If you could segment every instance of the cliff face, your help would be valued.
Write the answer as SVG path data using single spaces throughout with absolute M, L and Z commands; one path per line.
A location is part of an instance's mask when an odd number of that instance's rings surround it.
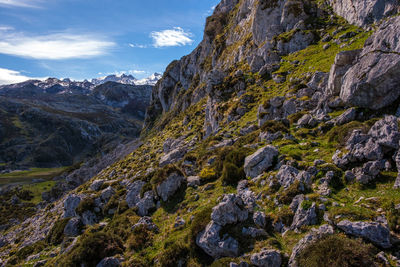
M 217 6 L 213 15 L 207 19 L 204 39 L 191 54 L 171 63 L 153 90 L 141 142 L 131 154 L 101 171 L 85 184 L 49 203 L 44 202 L 36 215 L 2 232 L 0 239 L 0 265 L 41 264 L 67 266 L 291 266 L 398 266 L 400 262 L 399 248 L 400 220 L 400 132 L 399 128 L 400 40 L 398 4 L 391 1 L 372 1 L 224 0 Z M 20 210 L 17 191 L 9 191 L 1 195 L 4 204 Z M 347 9 L 348 5 L 356 5 L 356 9 Z M 14 213 L 6 213 L 8 219 Z

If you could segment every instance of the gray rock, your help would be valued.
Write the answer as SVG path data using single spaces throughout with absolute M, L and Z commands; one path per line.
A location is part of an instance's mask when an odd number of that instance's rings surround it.
M 241 130 L 240 128 L 240 134 L 243 135 L 243 136 L 248 134 L 257 130 L 259 128 L 255 125 L 250 125 L 250 126 L 242 128 Z
M 400 17 L 395 17 L 383 23 L 379 28 L 367 41 L 358 59 L 353 64 L 343 77 L 343 85 L 341 89 L 340 96 L 345 102 L 351 105 L 374 109 L 379 109 L 388 106 L 400 97 L 400 91 L 397 89 L 400 85 L 400 42 L 397 41 L 400 37 Z
M 244 170 L 245 170 L 246 175 L 252 178 L 256 177 L 261 174 L 265 171 L 272 167 L 275 159 L 278 155 L 278 150 L 273 146 L 267 146 L 260 149 L 253 154 L 245 158 Z
M 335 61 L 331 68 L 329 75 L 328 83 L 327 88 L 327 92 L 326 90 L 327 95 L 335 96 L 340 94 L 342 85 L 342 81 L 343 77 L 346 73 L 351 67 L 352 62 L 356 59 L 361 52 L 361 50 L 353 50 L 351 51 L 347 51 L 339 52 L 336 56 Z
M 81 217 L 82 221 L 83 224 L 86 225 L 95 225 L 93 224 L 97 223 L 97 217 L 92 211 L 86 210 L 88 211 L 84 211 Z
M 280 138 L 282 138 L 282 133 L 279 131 L 275 133 L 265 132 L 261 132 L 259 135 L 260 141 L 263 142 L 270 143 Z
M 305 210 L 302 206 L 303 202 L 299 204 L 299 205 L 292 222 L 291 229 L 296 229 L 301 227 L 302 226 L 314 225 L 317 223 L 316 204 L 314 203 L 313 202 L 311 207 Z
M 383 161 L 371 161 L 373 162 L 368 162 L 364 164 L 362 168 L 357 168 L 355 173 L 356 179 L 356 181 L 360 183 L 365 185 L 373 181 L 379 175 L 381 171 L 383 171 L 385 167 Z
M 143 225 L 150 231 L 159 232 L 159 228 L 153 222 L 151 217 L 145 216 L 141 218 L 137 221 L 139 222 L 132 226 L 132 230 L 134 230 L 139 227 Z
M 192 187 L 196 187 L 200 185 L 201 184 L 200 177 L 198 176 L 191 176 L 187 177 L 187 182 L 188 186 Z
M 95 266 L 98 267 L 117 267 L 122 266 L 119 258 L 112 257 L 108 257 L 103 259 Z
M 63 217 L 66 218 L 78 216 L 77 215 L 75 211 L 79 204 L 82 199 L 82 197 L 74 194 L 72 194 L 68 196 L 67 197 L 64 201 L 64 213 Z
M 398 149 L 399 145 L 400 135 L 398 125 L 398 121 L 397 117 L 393 116 L 386 116 L 385 118 L 376 122 L 371 128 L 368 133 L 374 140 L 377 143 L 381 146 L 387 149 Z
M 312 89 L 315 90 L 320 90 L 320 91 L 324 90 L 327 85 L 329 74 L 324 72 L 316 72 L 312 77 L 309 83 L 307 83 L 307 86 Z
M 108 187 L 102 191 L 100 197 L 103 202 L 107 203 L 110 199 L 115 193 L 115 190 L 110 186 Z
M 234 194 L 229 194 L 224 196 L 223 200 L 216 206 L 213 209 L 211 216 L 212 220 L 217 224 L 223 226 L 227 224 L 231 224 L 244 221 L 248 218 L 248 212 L 245 208 L 242 199 L 238 196 Z
M 94 181 L 93 181 L 89 188 L 94 191 L 96 191 L 100 190 L 100 189 L 104 183 L 104 180 L 96 180 Z
M 359 0 L 341 0 L 343 1 L 330 0 L 330 3 L 333 8 L 334 12 L 344 18 L 349 22 L 358 26 L 366 26 L 375 23 L 379 21 L 383 18 L 393 15 L 400 11 L 398 2 L 395 0 L 371 0 L 367 1 Z
M 207 226 L 205 230 L 199 233 L 196 239 L 196 244 L 201 248 L 209 255 L 214 258 L 229 257 L 237 257 L 239 254 L 239 243 L 235 239 L 225 234 L 221 240 L 220 233 L 222 227 L 214 222 L 212 220 Z
M 6 242 L 4 239 L 5 238 L 0 238 L 0 248 L 4 247 L 7 243 Z
M 378 246 L 386 249 L 392 246 L 390 239 L 390 231 L 387 226 L 377 222 L 353 222 L 346 220 L 338 222 L 337 227 L 342 230 L 347 234 L 363 238 L 373 243 Z
M 255 224 L 256 225 L 260 227 L 261 228 L 265 228 L 266 226 L 266 216 L 264 212 L 263 212 L 258 211 L 253 214 L 253 220 Z
M 160 158 L 159 166 L 162 167 L 166 165 L 174 163 L 182 159 L 187 152 L 187 148 L 183 146 L 180 146 L 171 151 Z
M 295 213 L 298 209 L 299 205 L 305 200 L 305 198 L 303 194 L 302 194 L 295 196 L 292 201 L 289 207 L 290 207 L 291 210 Z
M 291 185 L 297 180 L 303 180 L 304 173 L 300 172 L 295 168 L 291 166 L 287 165 L 282 165 L 278 172 L 276 176 L 280 185 L 284 187 L 286 189 Z M 309 180 L 304 182 L 309 183 Z M 312 177 L 308 177 L 309 179 Z
M 157 193 L 162 199 L 165 203 L 171 196 L 173 196 L 180 187 L 185 180 L 185 178 L 181 175 L 175 172 L 171 174 L 170 174 L 167 179 L 157 186 Z
M 292 267 L 296 267 L 298 266 L 297 262 L 297 258 L 305 248 L 306 248 L 311 244 L 325 237 L 334 233 L 334 230 L 332 226 L 326 224 L 321 226 L 317 229 L 314 228 L 304 237 L 295 245 L 292 251 L 292 253 L 289 260 L 289 266 Z
M 251 259 L 250 259 L 252 264 L 259 267 L 280 267 L 282 263 L 282 261 L 280 251 L 263 248 L 261 252 L 257 253 L 251 255 Z
M 143 186 L 146 184 L 144 181 L 135 181 L 135 182 L 129 185 L 128 188 L 126 198 L 127 203 L 130 209 L 131 208 L 137 207 L 138 209 L 138 214 L 141 216 L 147 216 L 149 211 L 155 207 L 154 198 L 155 197 L 153 191 L 144 192 L 143 199 L 140 194 Z
M 33 267 L 36 267 L 45 266 L 45 264 L 46 264 L 48 260 L 42 260 L 35 262 L 33 265 Z
M 177 217 L 174 224 L 174 228 L 178 228 L 184 225 L 186 224 L 184 223 L 186 223 L 184 219 L 179 216 L 177 216 Z
M 350 108 L 341 115 L 339 116 L 334 120 L 336 126 L 337 125 L 342 125 L 355 120 L 357 114 L 356 113 L 356 109 L 354 108 Z
M 64 234 L 69 237 L 75 237 L 81 234 L 81 229 L 83 225 L 81 219 L 78 217 L 74 217 L 69 220 L 64 229 Z
M 353 172 L 349 171 L 346 171 L 344 176 L 347 183 L 350 183 L 354 181 L 356 177 Z

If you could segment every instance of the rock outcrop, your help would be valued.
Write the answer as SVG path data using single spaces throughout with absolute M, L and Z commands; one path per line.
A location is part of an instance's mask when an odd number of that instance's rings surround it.
M 333 8 L 334 12 L 343 17 L 352 24 L 359 26 L 366 26 L 377 22 L 383 18 L 396 14 L 400 11 L 399 3 L 395 0 L 372 0 L 368 1 L 358 0 L 330 0 L 330 3 Z
M 275 250 L 267 249 L 264 248 L 260 253 L 256 253 L 251 255 L 251 259 L 250 259 L 252 264 L 259 267 L 280 267 L 282 262 L 281 256 L 279 251 Z
M 366 42 L 356 61 L 352 65 L 343 77 L 342 88 L 340 94 L 341 98 L 347 103 L 357 106 L 374 109 L 379 109 L 387 106 L 397 100 L 400 95 L 400 91 L 397 89 L 400 85 L 400 44 L 398 40 L 400 37 L 400 17 L 394 17 L 381 25 L 378 29 Z
M 256 152 L 250 156 L 246 157 L 245 162 L 244 168 L 246 175 L 252 178 L 256 177 L 273 166 L 275 160 L 278 155 L 278 151 L 275 147 L 271 146 L 267 146 L 260 149 Z

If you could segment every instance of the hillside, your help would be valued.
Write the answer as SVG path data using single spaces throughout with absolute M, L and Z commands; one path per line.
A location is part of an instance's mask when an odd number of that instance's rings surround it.
M 101 153 L 105 153 L 112 150 L 116 145 L 130 141 L 138 137 L 142 127 L 146 109 L 149 103 L 152 86 L 146 85 L 139 86 L 108 82 L 95 87 L 91 83 L 63 81 L 56 79 L 49 79 L 43 82 L 39 81 L 30 81 L 18 84 L 1 86 L 0 91 L 0 148 L 1 152 L 0 157 L 0 170 L 15 170 L 32 167 L 52 167 L 69 166 L 84 161 Z
M 152 91 L 140 142 L 131 154 L 105 168 L 90 180 L 53 202 L 41 202 L 35 215 L 16 225 L 3 230 L 0 240 L 0 266 L 272 266 L 400 266 L 400 132 L 399 128 L 400 80 L 400 3 L 395 0 L 384 1 L 376 0 L 222 0 L 206 22 L 203 41 L 192 53 L 170 64 Z M 17 210 L 25 195 L 8 191 L 2 201 Z

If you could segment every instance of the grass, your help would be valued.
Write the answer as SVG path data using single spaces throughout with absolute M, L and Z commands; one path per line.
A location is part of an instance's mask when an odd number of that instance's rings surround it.
M 42 201 L 42 192 L 44 192 L 49 190 L 57 183 L 54 181 L 46 181 L 44 182 L 32 184 L 23 185 L 22 188 L 22 189 L 30 191 L 32 194 L 33 198 L 29 201 L 28 202 L 35 204 L 37 204 Z
M 0 176 L 0 186 L 3 185 L 11 183 L 28 183 L 35 179 L 43 179 L 47 180 L 57 176 L 68 170 L 69 167 L 61 167 L 57 168 L 31 168 L 30 170 L 22 171 L 15 171 L 10 173 L 2 174 Z

